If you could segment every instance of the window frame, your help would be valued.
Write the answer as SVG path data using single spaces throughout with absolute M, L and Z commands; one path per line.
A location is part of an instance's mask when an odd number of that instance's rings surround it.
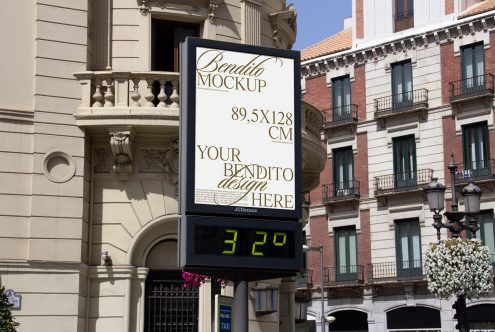
M 351 116 L 352 91 L 351 83 L 349 74 L 343 76 L 337 77 L 332 79 L 332 118 L 334 122 L 350 118 Z M 340 105 L 337 103 L 339 96 L 341 101 L 342 101 Z
M 417 167 L 416 144 L 414 135 L 407 135 L 393 138 L 393 158 L 394 180 L 394 184 L 395 188 L 409 187 L 417 185 Z M 412 143 L 412 155 L 408 153 L 408 161 L 404 164 L 409 166 L 409 168 L 404 170 L 405 171 L 399 172 L 401 165 L 403 159 L 399 159 L 399 150 L 403 151 L 408 148 L 410 143 Z M 406 150 L 409 152 L 409 149 Z
M 421 230 L 421 226 L 418 218 L 408 218 L 406 219 L 400 219 L 394 221 L 396 253 L 396 259 L 397 277 L 401 277 L 422 276 L 422 251 Z M 407 231 L 408 253 L 409 260 L 405 261 L 401 240 L 401 225 L 407 225 Z M 417 230 L 418 238 L 419 256 L 418 258 L 414 257 L 414 235 L 411 229 L 413 225 Z M 404 262 L 408 262 L 406 268 L 404 268 Z M 415 261 L 419 261 L 419 267 L 418 265 Z
M 391 64 L 391 68 L 392 98 L 392 109 L 399 109 L 405 107 L 411 106 L 413 102 L 413 91 L 414 87 L 413 82 L 412 63 L 411 59 L 406 60 Z M 406 88 L 410 83 L 410 89 Z M 399 89 L 399 79 L 400 83 L 401 89 Z M 399 76 L 397 72 L 400 72 L 400 77 L 396 77 Z M 406 80 L 410 77 L 410 81 Z
M 354 194 L 354 153 L 352 147 L 344 147 L 342 148 L 334 149 L 332 152 L 333 159 L 332 157 L 333 183 L 334 183 L 333 190 L 334 197 L 346 196 Z M 340 160 L 343 167 L 342 182 L 339 178 L 340 173 L 338 171 L 340 164 Z M 351 168 L 352 172 L 349 172 L 349 167 Z
M 357 280 L 358 274 L 357 276 L 358 270 L 357 268 L 358 264 L 358 257 L 357 253 L 358 249 L 356 228 L 353 226 L 348 227 L 342 227 L 334 229 L 334 239 L 335 271 L 336 281 Z M 339 238 L 342 233 L 344 234 L 344 241 L 345 251 L 344 255 L 346 260 L 344 266 L 340 261 L 340 242 Z M 351 262 L 351 255 L 350 240 L 349 240 L 352 235 L 354 238 L 354 252 L 355 256 L 354 259 L 356 263 L 354 265 L 350 264 Z
M 478 123 L 467 124 L 462 126 L 462 142 L 463 156 L 464 170 L 469 172 L 470 176 L 477 177 L 489 175 L 491 171 L 490 166 L 491 162 L 490 149 L 490 139 L 487 121 L 477 122 Z M 476 160 L 472 160 L 471 154 L 469 153 L 470 139 L 473 135 L 474 140 Z M 483 136 L 480 141 L 479 133 Z M 484 155 L 484 159 L 477 160 L 482 157 Z M 480 146 L 483 141 L 483 147 Z

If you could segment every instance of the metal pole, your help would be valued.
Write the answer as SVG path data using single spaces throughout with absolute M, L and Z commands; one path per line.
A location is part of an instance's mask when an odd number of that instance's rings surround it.
M 243 277 L 242 280 L 234 281 L 234 332 L 248 332 L 248 282 Z
M 320 261 L 320 273 L 321 293 L 321 330 L 322 332 L 326 332 L 326 323 L 324 309 L 324 283 L 323 262 L 323 245 L 319 245 Z

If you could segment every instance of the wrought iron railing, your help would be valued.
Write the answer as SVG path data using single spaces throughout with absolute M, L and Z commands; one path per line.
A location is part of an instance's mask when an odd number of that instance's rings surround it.
M 394 31 L 396 32 L 412 28 L 414 27 L 414 9 L 410 9 L 406 11 L 401 11 L 394 14 L 394 22 L 395 27 Z
M 456 178 L 462 182 L 466 181 L 470 178 L 476 179 L 483 178 L 495 178 L 495 160 L 483 160 L 481 161 L 475 161 L 464 164 L 458 164 L 457 167 Z
M 197 331 L 198 325 L 198 288 L 191 286 L 183 287 L 183 281 L 171 280 L 154 280 L 146 282 L 145 318 L 144 327 L 145 332 L 191 331 L 189 332 Z
M 414 15 L 414 11 L 413 9 L 409 9 L 409 10 L 398 12 L 394 14 L 394 18 L 396 21 L 405 19 L 406 18 L 415 16 Z
M 354 104 L 348 104 L 350 105 L 345 105 L 337 107 L 333 107 L 331 110 L 331 114 L 327 114 L 325 120 L 325 126 L 329 126 L 341 123 L 345 121 L 357 121 L 358 106 Z
M 405 279 L 423 279 L 424 273 L 423 265 L 421 260 L 414 260 L 410 261 L 394 262 L 373 263 L 368 265 L 368 282 L 391 281 L 401 281 Z
M 375 195 L 385 194 L 385 193 L 402 191 L 413 190 L 421 187 L 429 183 L 433 175 L 433 169 L 421 169 L 421 170 L 378 176 L 374 177 Z
M 402 111 L 410 109 L 415 109 L 419 107 L 428 108 L 428 90 L 423 88 L 407 92 L 384 97 L 378 98 L 374 100 L 375 106 L 375 118 L 383 116 L 392 114 L 395 112 Z
M 327 267 L 324 268 L 324 282 L 329 285 L 337 283 L 353 284 L 360 283 L 364 283 L 364 266 L 360 265 L 347 265 L 349 266 Z
M 339 200 L 343 200 L 351 198 L 356 198 L 360 196 L 360 181 L 352 180 L 343 182 L 328 184 L 322 186 L 322 199 L 323 203 L 326 203 Z
M 453 102 L 467 98 L 470 98 L 490 94 L 494 94 L 494 75 L 490 74 L 484 74 L 486 75 L 481 75 L 463 79 L 458 81 L 451 82 L 449 83 L 450 101 Z

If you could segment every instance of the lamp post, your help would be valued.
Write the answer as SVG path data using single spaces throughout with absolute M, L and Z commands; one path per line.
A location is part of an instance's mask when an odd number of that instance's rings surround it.
M 451 174 L 452 204 L 451 202 L 452 211 L 446 211 L 444 215 L 447 219 L 446 223 L 442 222 L 442 217 L 440 213 L 444 208 L 444 200 L 446 187 L 439 183 L 437 178 L 432 178 L 432 182 L 427 185 L 424 189 L 430 210 L 434 213 L 433 217 L 434 221 L 433 225 L 437 231 L 437 238 L 440 242 L 440 232 L 441 228 L 446 228 L 450 230 L 454 238 L 460 237 L 461 231 L 465 229 L 471 231 L 475 239 L 478 228 L 476 215 L 480 212 L 480 199 L 482 192 L 480 188 L 474 184 L 473 180 L 469 179 L 467 186 L 463 188 L 462 193 L 464 200 L 465 212 L 458 211 L 458 207 L 456 195 L 455 178 L 457 166 L 454 162 L 454 156 L 452 152 L 448 168 Z M 458 322 L 456 328 L 461 332 L 468 332 L 469 328 L 467 319 L 466 300 L 464 295 L 458 295 L 457 299 L 452 308 L 456 310 L 454 317 Z M 461 221 L 465 216 L 465 222 Z
M 320 298 L 321 310 L 320 320 L 321 324 L 322 332 L 326 332 L 326 320 L 324 310 L 324 289 L 323 276 L 324 278 L 323 269 L 323 246 L 321 243 L 321 245 L 314 247 L 309 247 L 305 245 L 303 245 L 303 251 L 314 251 L 319 252 L 320 256 L 320 278 L 321 290 L 320 288 L 321 296 Z

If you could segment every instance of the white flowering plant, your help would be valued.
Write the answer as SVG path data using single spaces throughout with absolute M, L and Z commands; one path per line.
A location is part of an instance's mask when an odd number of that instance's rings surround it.
M 451 296 L 455 296 L 464 295 L 467 299 L 483 297 L 489 295 L 493 289 L 492 264 L 491 255 L 488 248 L 482 244 L 479 240 L 465 240 L 458 238 L 454 238 L 430 244 L 425 257 L 425 266 L 428 283 L 428 288 L 431 293 L 438 298 L 447 299 Z

